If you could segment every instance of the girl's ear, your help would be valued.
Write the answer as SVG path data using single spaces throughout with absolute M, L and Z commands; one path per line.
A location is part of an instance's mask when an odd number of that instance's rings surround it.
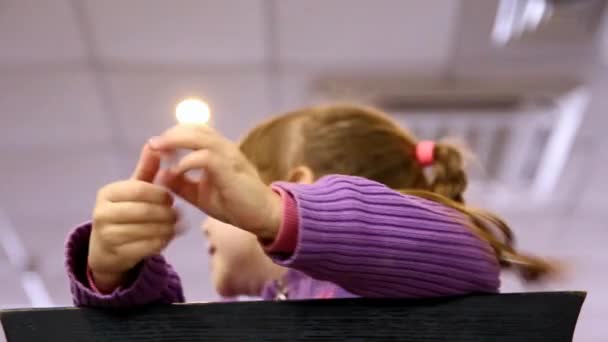
M 302 165 L 289 170 L 287 181 L 289 182 L 305 184 L 312 184 L 315 180 L 315 176 L 313 171 L 307 166 Z

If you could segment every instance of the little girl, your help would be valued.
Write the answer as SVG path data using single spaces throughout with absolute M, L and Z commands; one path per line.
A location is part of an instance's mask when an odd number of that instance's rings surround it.
M 370 108 L 346 105 L 335 105 L 303 109 L 280 116 L 257 127 L 237 146 L 210 128 L 200 125 L 178 125 L 153 138 L 145 145 L 132 178 L 107 185 L 99 191 L 92 222 L 79 227 L 68 237 L 66 265 L 76 306 L 123 307 L 154 303 L 184 302 L 184 298 L 179 277 L 160 254 L 174 236 L 177 216 L 172 206 L 174 193 L 209 215 L 202 227 L 208 239 L 214 285 L 222 296 L 250 295 L 271 299 L 299 299 L 353 297 L 427 297 L 498 291 L 500 266 L 517 268 L 526 279 L 534 280 L 548 271 L 549 266 L 539 259 L 520 254 L 512 248 L 513 237 L 508 227 L 498 218 L 486 212 L 465 207 L 462 195 L 467 185 L 461 155 L 457 149 L 444 144 L 416 140 L 383 114 Z M 160 170 L 160 155 L 178 149 L 192 151 L 169 169 Z M 195 181 L 186 175 L 188 171 L 203 169 L 204 177 Z M 422 170 L 430 167 L 429 179 Z

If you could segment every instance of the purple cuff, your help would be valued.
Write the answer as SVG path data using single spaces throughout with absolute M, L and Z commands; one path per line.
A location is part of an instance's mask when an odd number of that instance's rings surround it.
M 154 256 L 144 260 L 134 276 L 133 282 L 126 288 L 119 287 L 112 292 L 107 294 L 100 293 L 92 287 L 87 278 L 87 260 L 91 227 L 89 222 L 76 228 L 68 238 L 66 246 L 66 267 L 70 283 L 74 304 L 78 306 L 103 307 L 113 308 L 122 307 L 130 307 L 153 303 L 164 303 L 183 302 L 184 298 L 179 277 L 161 255 Z
M 281 196 L 283 207 L 283 212 L 281 225 L 275 239 L 271 244 L 264 246 L 265 251 L 270 254 L 291 255 L 295 249 L 298 237 L 298 217 L 297 206 L 294 198 L 290 193 L 279 187 L 273 186 L 273 190 Z

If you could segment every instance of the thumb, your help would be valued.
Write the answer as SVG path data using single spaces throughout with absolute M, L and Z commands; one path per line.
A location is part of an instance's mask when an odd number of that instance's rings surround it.
M 159 153 L 158 153 L 151 149 L 149 145 L 145 144 L 142 149 L 140 155 L 137 165 L 131 177 L 133 179 L 151 183 L 154 181 L 155 177 L 159 170 L 161 161 Z

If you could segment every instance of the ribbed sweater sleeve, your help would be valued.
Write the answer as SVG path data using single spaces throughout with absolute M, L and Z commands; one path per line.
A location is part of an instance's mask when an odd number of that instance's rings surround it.
M 500 268 L 493 252 L 488 243 L 475 236 L 468 227 L 463 215 L 441 204 L 421 198 L 402 194 L 376 182 L 353 176 L 327 176 L 310 185 L 277 182 L 273 186 L 287 191 L 296 200 L 298 220 L 297 244 L 291 255 L 270 255 L 281 265 L 302 271 L 316 279 L 332 282 L 357 295 L 368 297 L 424 297 L 454 295 L 476 292 L 497 292 L 500 284 L 499 279 Z
M 185 301 L 179 276 L 165 260 L 163 256 L 156 256 L 145 259 L 134 272 L 134 280 L 127 286 L 118 288 L 110 294 L 102 294 L 89 287 L 87 276 L 87 259 L 91 229 L 91 224 L 87 223 L 76 228 L 70 235 L 66 244 L 66 268 L 70 282 L 70 286 L 74 304 L 80 306 L 111 308 L 130 307 L 154 303 L 172 303 Z

